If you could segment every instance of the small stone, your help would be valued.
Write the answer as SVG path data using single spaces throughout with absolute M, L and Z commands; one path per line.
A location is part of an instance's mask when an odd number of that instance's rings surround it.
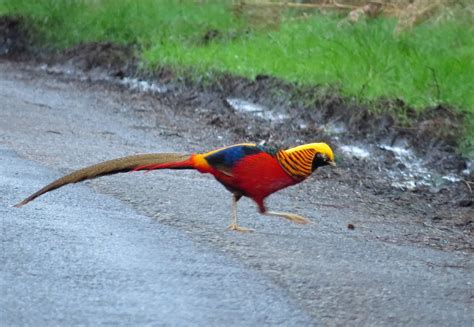
M 350 223 L 350 224 L 347 225 L 347 228 L 350 230 L 354 230 L 355 228 L 355 226 L 354 225 Z
M 463 199 L 458 202 L 458 205 L 461 207 L 469 207 L 473 205 L 473 200 L 469 199 Z
M 397 168 L 401 170 L 405 170 L 406 169 L 406 165 L 402 163 L 398 163 L 397 166 Z

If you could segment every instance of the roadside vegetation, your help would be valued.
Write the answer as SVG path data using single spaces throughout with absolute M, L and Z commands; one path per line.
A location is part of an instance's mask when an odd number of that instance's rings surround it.
M 252 78 L 260 74 L 270 75 L 301 85 L 319 85 L 324 90 L 335 90 L 344 96 L 365 103 L 373 104 L 374 110 L 385 110 L 375 103 L 381 99 L 397 99 L 420 112 L 436 105 L 442 105 L 464 113 L 466 118 L 463 148 L 467 154 L 474 141 L 474 42 L 473 7 L 470 1 L 444 1 L 418 2 L 428 4 L 426 8 L 397 7 L 397 1 L 390 1 L 377 12 L 367 12 L 357 16 L 351 5 L 360 6 L 368 1 L 337 1 L 348 5 L 346 10 L 329 10 L 334 1 L 316 1 L 314 6 L 284 7 L 256 1 L 232 1 L 90 0 L 65 1 L 55 0 L 1 0 L 0 15 L 20 15 L 28 18 L 43 43 L 55 49 L 64 49 L 80 43 L 106 41 L 136 46 L 144 69 L 154 69 L 161 66 L 171 67 L 178 74 L 191 74 L 194 78 L 212 81 L 213 77 L 222 72 Z M 413 14 L 416 10 L 420 11 L 418 16 Z

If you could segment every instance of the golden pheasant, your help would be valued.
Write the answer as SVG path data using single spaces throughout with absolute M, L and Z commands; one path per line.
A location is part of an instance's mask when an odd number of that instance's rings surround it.
M 307 144 L 288 149 L 273 149 L 246 143 L 220 148 L 216 150 L 201 154 L 187 154 L 167 153 L 147 154 L 130 156 L 107 161 L 75 171 L 51 183 L 14 206 L 19 207 L 26 204 L 41 195 L 65 185 L 112 174 L 132 171 L 166 169 L 194 169 L 202 173 L 208 173 L 212 175 L 228 190 L 233 194 L 233 211 L 232 222 L 228 229 L 239 231 L 252 231 L 237 224 L 237 202 L 243 195 L 250 198 L 257 203 L 260 214 L 282 217 L 300 224 L 305 224 L 309 222 L 306 218 L 292 213 L 267 211 L 264 204 L 264 199 L 271 194 L 286 187 L 302 182 L 315 170 L 319 167 L 327 165 L 335 165 L 333 151 L 326 143 L 315 143 Z

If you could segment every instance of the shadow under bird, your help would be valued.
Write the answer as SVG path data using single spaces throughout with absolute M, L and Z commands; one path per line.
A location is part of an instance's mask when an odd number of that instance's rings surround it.
M 257 205 L 260 213 L 265 215 L 282 217 L 299 224 L 307 224 L 309 220 L 299 215 L 291 213 L 268 211 L 264 204 L 264 199 L 270 195 L 286 187 L 300 183 L 308 177 L 319 167 L 327 165 L 335 166 L 333 150 L 326 143 L 311 143 L 288 149 L 281 149 L 269 148 L 249 143 L 244 143 L 221 148 L 202 154 L 190 154 L 168 153 L 146 154 L 129 156 L 103 162 L 73 172 L 47 185 L 14 206 L 20 207 L 35 199 L 43 194 L 61 187 L 65 185 L 112 174 L 134 171 L 166 169 L 193 169 L 203 173 L 210 173 L 233 194 L 232 212 L 233 210 L 232 222 L 227 229 L 245 232 L 253 230 L 237 225 L 237 203 L 242 196 L 250 197 Z

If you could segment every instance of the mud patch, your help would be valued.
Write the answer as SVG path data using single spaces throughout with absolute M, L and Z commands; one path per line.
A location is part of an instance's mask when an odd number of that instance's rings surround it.
M 54 63 L 59 64 L 68 65 L 80 70 L 89 71 L 96 69 L 105 70 L 114 76 L 121 78 L 132 75 L 137 71 L 138 61 L 135 55 L 134 47 L 118 45 L 108 42 L 93 42 L 95 43 L 80 44 L 59 54 L 54 59 Z
M 20 17 L 0 16 L 0 57 L 8 58 L 10 60 L 23 60 L 28 58 L 31 51 L 31 46 L 29 29 L 26 26 L 24 20 Z
M 473 219 L 474 213 L 473 207 L 460 205 L 471 203 L 473 195 L 468 182 L 474 180 L 473 172 L 466 160 L 456 154 L 456 136 L 462 123 L 462 118 L 452 113 L 449 109 L 440 107 L 430 109 L 424 114 L 416 117 L 413 111 L 413 125 L 407 127 L 400 124 L 394 116 L 374 114 L 366 107 L 356 105 L 336 96 L 329 96 L 312 102 L 307 98 L 296 96 L 298 90 L 291 85 L 262 75 L 254 81 L 224 76 L 215 85 L 204 87 L 192 84 L 176 86 L 171 94 L 166 94 L 160 99 L 181 114 L 219 130 L 232 132 L 234 142 L 249 141 L 286 147 L 321 140 L 329 143 L 335 148 L 339 169 L 325 172 L 328 180 L 348 186 L 354 190 L 361 190 L 372 197 L 366 204 L 378 210 L 395 210 L 399 216 L 416 220 L 420 224 L 436 231 L 443 230 L 444 236 L 432 239 L 422 234 L 407 234 L 405 238 L 417 244 L 426 244 L 439 248 L 472 248 L 472 242 L 460 245 L 464 235 L 474 235 Z

